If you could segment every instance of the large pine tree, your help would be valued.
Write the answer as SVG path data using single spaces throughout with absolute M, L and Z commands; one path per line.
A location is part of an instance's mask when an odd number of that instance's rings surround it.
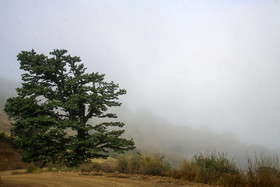
M 55 50 L 50 53 L 50 57 L 41 54 L 37 54 L 33 49 L 32 51 L 23 51 L 17 55 L 20 64 L 20 68 L 26 72 L 22 76 L 22 87 L 17 89 L 18 96 L 8 99 L 4 109 L 8 116 L 16 121 L 12 125 L 11 134 L 14 138 L 17 144 L 22 147 L 25 152 L 23 159 L 25 162 L 38 161 L 56 163 L 63 163 L 72 166 L 76 165 L 84 161 L 88 158 L 101 157 L 107 157 L 110 150 L 120 152 L 133 149 L 134 145 L 133 139 L 129 140 L 122 137 L 124 123 L 118 122 L 106 122 L 95 125 L 88 124 L 89 119 L 94 118 L 117 118 L 116 114 L 106 112 L 108 108 L 121 105 L 117 98 L 127 92 L 119 87 L 117 83 L 104 81 L 104 74 L 94 73 L 85 73 L 86 70 L 79 57 L 67 55 L 67 50 Z

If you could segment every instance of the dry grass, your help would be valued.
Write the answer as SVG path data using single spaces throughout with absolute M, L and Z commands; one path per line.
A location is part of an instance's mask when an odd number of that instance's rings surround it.
M 33 163 L 29 163 L 27 167 L 27 173 L 38 173 L 42 172 L 42 169 L 38 168 L 35 163 L 31 162 Z
M 122 173 L 138 174 L 151 175 L 165 176 L 168 170 L 168 166 L 163 163 L 163 157 L 158 154 L 156 154 L 152 156 L 147 155 L 143 155 L 139 153 L 129 153 L 131 154 L 121 155 L 118 158 L 118 171 Z
M 8 134 L 10 133 L 11 126 L 10 123 L 13 122 L 9 120 L 7 116 L 3 111 L 4 110 L 0 109 L 0 127 L 1 131 L 2 131 Z
M 80 166 L 80 171 L 85 172 L 93 172 L 91 171 L 100 172 L 100 171 L 107 172 L 113 172 L 117 171 L 118 161 L 115 159 L 110 157 L 106 159 L 91 159 L 89 162 L 85 163 Z
M 278 158 L 276 157 L 259 158 L 257 156 L 254 160 L 250 158 L 248 160 L 249 165 L 247 171 L 242 171 L 238 170 L 233 162 L 227 158 L 226 154 L 198 154 L 190 161 L 184 160 L 178 169 L 171 168 L 163 162 L 164 158 L 158 154 L 152 155 L 143 155 L 139 153 L 130 153 L 123 155 L 119 155 L 117 159 L 112 158 L 104 159 L 92 159 L 88 162 L 83 164 L 78 168 L 70 168 L 59 166 L 48 166 L 52 168 L 47 171 L 72 171 L 91 172 L 104 173 L 115 173 L 113 172 L 129 174 L 137 174 L 153 176 L 161 176 L 188 181 L 228 187 L 248 186 L 249 187 L 275 187 L 280 186 L 280 174 Z M 37 168 L 35 164 L 32 163 L 27 166 L 27 173 L 35 173 L 42 172 L 42 170 Z
M 187 160 L 184 160 L 179 169 L 175 169 L 171 170 L 170 175 L 170 176 L 174 178 L 187 180 L 192 181 L 199 181 L 201 177 L 200 168 L 198 166 Z
M 213 154 L 199 154 L 195 155 L 192 161 L 184 160 L 179 169 L 174 169 L 170 172 L 170 176 L 174 178 L 177 178 L 191 181 L 204 183 L 211 184 L 221 184 L 221 181 L 227 182 L 228 181 L 232 182 L 230 178 L 236 178 L 239 174 L 239 172 L 235 166 L 233 162 L 228 159 L 225 154 L 217 154 L 211 153 Z
M 199 154 L 195 155 L 192 161 L 184 160 L 178 169 L 173 169 L 164 164 L 163 157 L 156 155 L 152 156 L 146 155 L 142 155 L 138 153 L 122 155 L 118 157 L 118 171 L 122 173 L 134 174 L 155 175 L 165 176 L 189 181 L 222 186 L 246 186 L 250 187 L 267 186 L 280 186 L 280 174 L 278 158 L 277 157 L 256 159 L 253 163 L 251 159 L 249 159 L 250 164 L 247 171 L 240 171 L 235 165 L 232 160 L 228 159 L 226 154 L 221 153 L 217 154 L 213 153 L 209 154 Z
M 194 156 L 192 160 L 184 160 L 177 169 L 169 167 L 164 161 L 164 157 L 158 154 L 152 155 L 143 154 L 132 152 L 126 154 L 120 155 L 115 159 L 110 157 L 106 159 L 92 159 L 77 168 L 69 168 L 65 166 L 57 165 L 48 165 L 47 171 L 51 171 L 55 172 L 60 171 L 104 172 L 111 173 L 115 172 L 127 174 L 138 174 L 154 176 L 162 176 L 189 181 L 208 184 L 212 184 L 222 186 L 228 186 L 269 187 L 280 186 L 280 166 L 278 157 L 263 157 L 255 156 L 254 158 L 248 157 L 248 169 L 243 171 L 238 170 L 233 162 L 228 158 L 226 154 L 217 154 L 213 153 L 209 154 L 198 154 Z M 37 167 L 33 162 L 27 166 L 27 173 L 39 173 L 43 171 Z M 12 143 L 9 137 L 3 133 L 0 133 L 0 139 L 2 143 Z
M 262 156 L 258 157 L 256 155 L 254 159 L 248 157 L 248 159 L 247 182 L 248 186 L 257 186 L 255 187 L 261 186 L 265 186 L 263 187 L 270 186 L 280 186 L 280 179 L 279 160 L 277 156 L 273 157 L 266 157 Z

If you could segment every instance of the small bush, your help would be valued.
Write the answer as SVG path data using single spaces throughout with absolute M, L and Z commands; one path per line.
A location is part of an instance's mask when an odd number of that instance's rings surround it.
M 199 166 L 194 163 L 190 162 L 186 160 L 184 160 L 182 164 L 177 173 L 178 176 L 177 177 L 185 180 L 196 181 L 200 181 L 201 177 L 202 177 L 201 174 Z
M 54 167 L 55 166 L 51 163 L 47 165 L 47 170 L 50 172 L 52 172 Z
M 246 183 L 247 180 L 245 175 L 241 173 L 237 174 L 227 173 L 223 175 L 219 181 L 218 184 L 225 187 L 232 187 L 247 186 Z
M 36 167 L 38 166 L 34 165 L 36 164 L 32 162 L 33 163 L 28 164 L 27 169 L 27 173 L 33 173 L 38 171 L 40 169 Z
M 118 160 L 118 164 L 117 168 L 120 173 L 127 173 L 131 174 L 138 173 L 140 165 L 141 155 L 140 153 L 129 153 L 131 154 L 121 155 L 117 158 Z
M 267 167 L 259 167 L 255 172 L 249 171 L 247 175 L 248 175 L 248 179 L 247 184 L 250 186 L 254 186 L 258 187 L 265 186 L 263 187 L 269 186 L 273 187 L 280 186 L 280 174 L 279 170 L 276 169 L 271 167 L 265 166 Z
M 280 185 L 280 181 L 279 177 L 276 176 L 268 172 L 261 172 L 263 173 L 254 174 L 250 174 L 249 173 L 247 182 L 248 186 L 261 187 L 279 187 Z
M 280 177 L 279 164 L 279 160 L 277 156 L 275 157 L 266 157 L 260 156 L 259 158 L 256 154 L 254 161 L 252 158 L 248 157 L 248 167 L 247 176 L 248 178 L 247 182 L 248 186 L 257 186 L 255 187 L 261 186 L 265 186 L 263 187 L 270 186 L 280 186 Z
M 117 169 L 118 161 L 115 159 L 110 157 L 108 158 L 107 159 L 107 160 L 101 164 L 101 167 L 102 171 L 107 172 L 113 172 L 117 171 Z
M 62 171 L 60 172 L 70 172 L 75 171 L 78 169 L 75 167 L 68 167 L 67 165 L 59 164 L 54 164 L 52 168 L 52 171 L 58 172 Z
M 117 166 L 117 160 L 112 158 L 107 158 L 106 160 L 104 159 L 92 159 L 90 162 L 82 164 L 80 167 L 80 170 L 83 172 L 90 172 L 94 171 L 97 172 L 101 171 L 106 172 L 113 172 L 117 170 L 116 168 Z
M 151 157 L 147 155 L 141 156 L 140 162 L 139 166 L 140 165 L 138 172 L 141 174 L 154 175 L 162 176 L 166 174 L 167 167 L 163 164 L 163 158 L 165 158 L 157 154 L 152 157 Z
M 160 176 L 166 175 L 167 171 L 167 167 L 163 162 L 163 157 L 157 154 L 153 156 L 146 155 L 142 155 L 139 153 L 131 153 L 133 154 L 122 155 L 118 157 L 118 171 L 122 173 L 136 174 L 155 175 L 162 175 Z
M 185 180 L 189 180 L 190 181 L 207 183 L 212 184 L 218 184 L 221 179 L 224 175 L 228 174 L 233 177 L 233 174 L 238 173 L 234 165 L 231 165 L 229 161 L 226 157 L 222 156 L 213 155 L 206 155 L 198 154 L 200 155 L 195 155 L 192 162 L 185 160 L 184 160 L 179 169 L 171 171 L 171 177 L 178 178 Z M 229 175 L 228 177 L 224 177 L 224 181 L 229 179 Z
M 11 138 L 7 135 L 6 134 L 5 132 L 0 132 L 0 142 L 11 143 L 12 143 L 12 142 Z
M 85 163 L 80 166 L 80 170 L 83 172 L 90 172 L 94 170 L 93 165 L 92 163 Z

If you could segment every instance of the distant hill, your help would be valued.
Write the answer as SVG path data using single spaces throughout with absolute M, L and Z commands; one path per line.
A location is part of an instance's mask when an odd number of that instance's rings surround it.
M 5 114 L 3 110 L 5 105 L 6 101 L 9 97 L 16 96 L 16 92 L 15 88 L 19 87 L 20 86 L 20 82 L 19 82 L 12 80 L 1 78 L 0 79 L 0 116 L 0 131 L 5 131 L 3 132 L 9 133 L 10 129 L 10 122 Z
M 12 80 L 6 79 L 0 77 L 0 89 L 1 87 L 0 92 L 0 109 L 3 109 L 3 107 L 6 102 L 6 101 L 8 98 L 16 95 L 16 91 L 15 89 L 21 85 L 20 82 Z
M 235 135 L 229 132 L 227 133 L 217 133 L 205 128 L 192 128 L 188 126 L 177 126 L 169 124 L 167 120 L 162 117 L 154 115 L 147 109 L 139 109 L 133 112 L 124 106 L 112 110 L 117 113 L 119 117 L 116 121 L 122 121 L 126 123 L 125 130 L 125 136 L 134 139 L 138 150 L 148 153 L 159 153 L 165 155 L 171 163 L 175 165 L 181 160 L 186 158 L 190 159 L 195 153 L 214 152 L 223 152 L 228 153 L 229 157 L 233 158 L 241 165 L 246 164 L 245 156 L 258 154 L 269 155 L 269 156 L 276 153 L 262 146 L 254 145 L 247 145 L 239 141 Z M 6 115 L 4 114 L 2 110 L 7 98 L 17 95 L 16 94 L 15 88 L 20 86 L 20 83 L 15 81 L 3 79 L 0 78 L 0 84 L 1 88 L 0 93 L 0 131 L 9 132 L 10 125 Z M 98 119 L 93 121 L 98 122 Z
M 230 158 L 234 159 L 239 166 L 248 164 L 245 156 L 255 156 L 259 155 L 268 156 L 274 156 L 276 152 L 270 150 L 263 146 L 255 145 L 247 145 L 239 141 L 237 136 L 229 132 L 225 133 L 216 133 L 207 128 L 194 128 L 187 126 L 177 126 L 169 124 L 167 120 L 159 116 L 153 115 L 149 110 L 143 109 L 133 112 L 124 108 L 118 111 L 119 116 L 118 120 L 123 121 L 128 125 L 125 126 L 126 132 L 126 136 L 133 138 L 136 143 L 136 147 L 143 152 L 152 153 L 160 153 L 164 155 L 174 164 L 183 159 L 191 159 L 194 154 L 201 153 L 222 153 L 227 153 Z

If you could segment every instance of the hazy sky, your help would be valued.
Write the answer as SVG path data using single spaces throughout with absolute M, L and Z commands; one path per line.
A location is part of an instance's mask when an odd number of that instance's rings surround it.
M 179 1 L 149 0 L 91 0 L 85 1 L 55 0 L 51 1 L 35 0 L 16 1 L 10 0 L 0 0 L 0 76 L 20 81 L 19 65 L 15 57 L 20 51 L 34 49 L 39 53 L 46 54 L 56 48 L 68 50 L 70 54 L 80 56 L 89 72 L 96 72 L 105 73 L 108 80 L 114 80 L 123 88 L 127 89 L 128 93 L 122 100 L 129 109 L 136 110 L 140 107 L 146 108 L 152 112 L 168 119 L 171 124 L 198 127 L 205 126 L 212 130 L 220 132 L 233 131 L 245 142 L 265 145 L 271 147 L 280 148 L 280 16 L 280 0 L 230 0 L 226 1 L 204 0 L 185 0 Z

